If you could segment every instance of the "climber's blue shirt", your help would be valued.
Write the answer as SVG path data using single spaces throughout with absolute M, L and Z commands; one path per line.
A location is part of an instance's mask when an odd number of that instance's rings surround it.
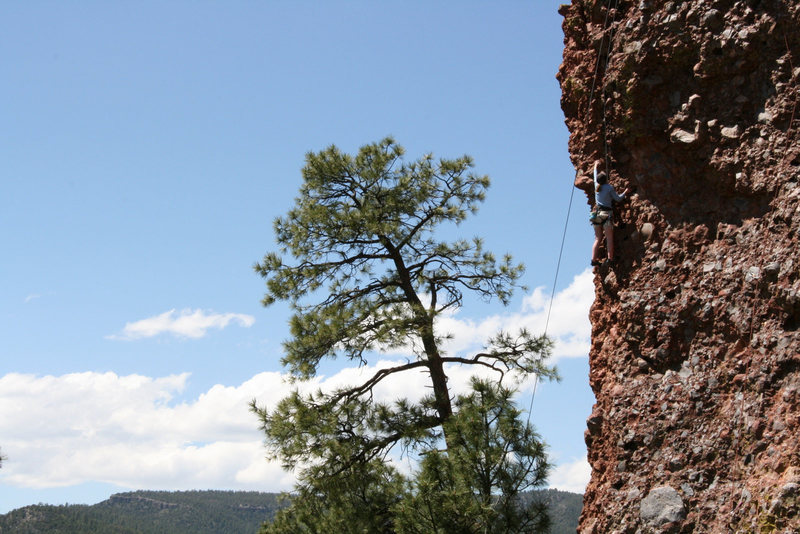
M 624 195 L 619 195 L 611 184 L 607 183 L 603 184 L 602 186 L 597 183 L 597 171 L 595 166 L 594 173 L 595 197 L 596 205 L 609 210 L 613 207 L 613 202 L 619 202 L 624 199 Z

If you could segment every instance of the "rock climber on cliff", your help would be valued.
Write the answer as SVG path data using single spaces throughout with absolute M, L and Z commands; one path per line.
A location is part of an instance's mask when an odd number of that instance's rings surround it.
M 595 239 L 592 249 L 592 257 L 591 266 L 597 266 L 602 264 L 599 255 L 601 245 L 605 236 L 607 256 L 607 263 L 613 262 L 615 258 L 612 215 L 614 202 L 621 202 L 631 190 L 627 189 L 620 195 L 608 181 L 608 174 L 603 171 L 598 172 L 598 167 L 603 161 L 596 160 L 593 168 L 595 196 L 595 207 L 591 215 L 590 219 L 595 231 Z

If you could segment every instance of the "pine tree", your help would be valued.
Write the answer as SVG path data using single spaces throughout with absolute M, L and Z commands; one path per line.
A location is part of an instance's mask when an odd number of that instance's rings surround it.
M 500 332 L 487 341 L 485 349 L 470 355 L 448 355 L 441 348 L 446 336 L 436 330 L 436 318 L 463 305 L 465 293 L 507 304 L 524 270 L 507 255 L 499 260 L 483 248 L 482 239 L 447 241 L 436 239 L 436 230 L 448 223 L 460 223 L 482 203 L 490 179 L 471 172 L 473 161 L 468 157 L 435 160 L 430 154 L 410 163 L 403 161 L 403 150 L 391 137 L 362 147 L 354 157 L 333 146 L 306 156 L 302 186 L 293 208 L 274 223 L 279 252 L 268 253 L 254 268 L 266 279 L 265 305 L 287 300 L 292 307 L 291 338 L 284 343 L 283 363 L 295 379 L 314 378 L 322 358 L 346 358 L 364 366 L 376 351 L 408 347 L 415 357 L 392 367 L 379 369 L 364 381 L 332 391 L 301 394 L 297 388 L 271 411 L 252 402 L 252 410 L 258 415 L 272 455 L 288 469 L 300 468 L 299 502 L 307 502 L 309 495 L 323 496 L 338 484 L 323 481 L 345 479 L 366 466 L 386 465 L 387 454 L 398 445 L 422 451 L 433 451 L 443 439 L 448 454 L 462 446 L 448 423 L 454 415 L 453 394 L 448 384 L 447 365 L 461 364 L 491 370 L 496 384 L 534 372 L 544 378 L 556 378 L 555 370 L 545 364 L 551 344 L 545 336 L 534 336 L 524 329 L 516 333 Z M 399 399 L 391 403 L 375 401 L 373 393 L 382 382 L 399 374 L 422 371 L 428 376 L 432 394 L 415 396 L 421 400 Z M 403 484 L 395 473 L 389 486 L 394 492 Z M 394 505 L 386 498 L 386 512 Z
M 434 450 L 424 455 L 421 466 L 412 483 L 412 488 L 395 508 L 397 531 L 409 534 L 457 533 L 466 534 L 495 533 L 499 534 L 547 532 L 550 523 L 545 503 L 526 502 L 522 494 L 545 485 L 549 468 L 543 443 L 512 400 L 513 391 L 488 381 L 473 378 L 471 392 L 458 397 L 456 401 L 457 412 L 444 425 L 450 436 L 451 447 L 445 452 Z

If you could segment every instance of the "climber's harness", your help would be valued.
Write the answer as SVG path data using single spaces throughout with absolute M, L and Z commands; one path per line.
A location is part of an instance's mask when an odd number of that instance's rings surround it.
M 612 208 L 597 204 L 594 209 L 590 214 L 589 220 L 591 224 L 596 225 L 603 225 L 611 216 L 612 212 Z

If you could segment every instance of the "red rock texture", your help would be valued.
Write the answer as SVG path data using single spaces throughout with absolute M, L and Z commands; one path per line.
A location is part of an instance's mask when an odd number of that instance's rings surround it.
M 583 533 L 714 532 L 800 532 L 800 132 L 800 3 L 796 0 L 577 0 L 560 8 L 565 38 L 564 61 L 558 73 L 572 159 L 579 172 L 576 183 L 593 203 L 590 167 L 595 158 L 605 159 L 615 189 L 635 188 L 635 194 L 615 210 L 617 264 L 595 268 L 596 299 L 591 310 L 590 382 L 597 399 L 585 435 L 592 472 L 579 529 Z

